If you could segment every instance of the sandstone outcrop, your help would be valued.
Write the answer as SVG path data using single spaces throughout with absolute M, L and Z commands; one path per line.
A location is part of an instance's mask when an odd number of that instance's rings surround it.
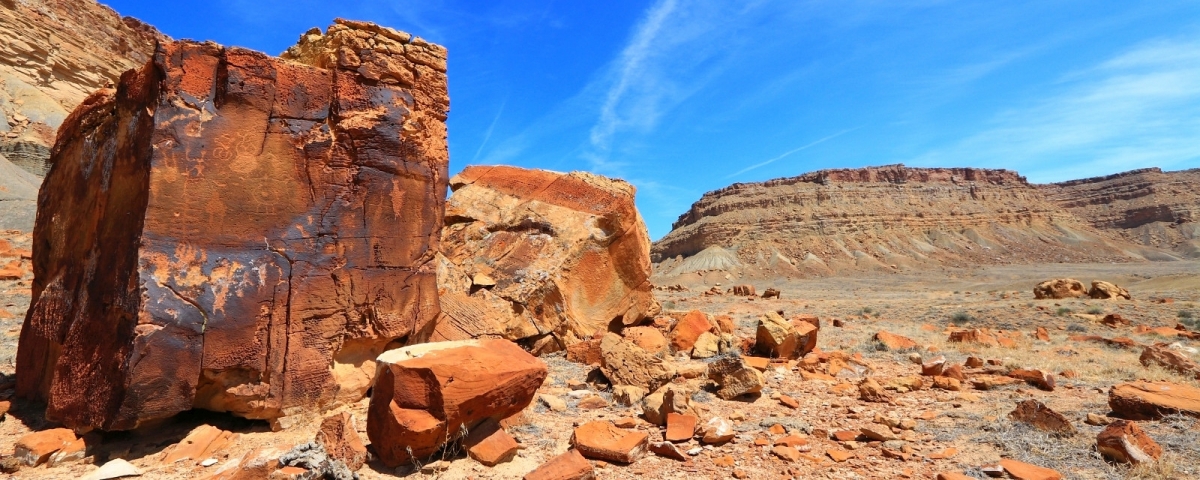
M 311 30 L 281 60 L 248 50 L 194 42 L 162 43 L 149 64 L 123 75 L 117 87 L 92 94 L 64 121 L 39 201 L 33 295 L 17 353 L 17 395 L 47 402 L 46 418 L 77 429 L 124 430 L 192 408 L 226 411 L 247 418 L 278 420 L 285 416 L 360 399 L 369 386 L 375 357 L 393 343 L 423 338 L 438 312 L 434 257 L 437 250 L 447 178 L 445 49 L 400 32 L 368 24 L 338 20 L 325 34 Z
M 607 330 L 630 325 L 659 312 L 650 283 L 649 236 L 634 203 L 635 188 L 626 182 L 582 172 L 562 173 L 501 166 L 469 166 L 451 180 L 452 196 L 448 199 L 438 278 L 443 316 L 438 320 L 433 339 L 452 340 L 490 335 L 523 342 L 540 354 L 559 350 Z
M 156 41 L 170 40 L 155 29 L 131 17 L 122 17 L 111 9 L 92 0 L 24 0 L 13 2 L 1 2 L 0 15 L 0 154 L 32 174 L 44 176 L 49 167 L 50 150 L 55 141 L 56 131 L 72 110 L 94 91 L 117 82 L 122 73 L 145 64 L 153 55 Z
M 1084 297 L 1088 296 L 1088 291 L 1082 282 L 1074 279 L 1066 278 L 1055 279 L 1047 280 L 1038 284 L 1033 291 L 1036 299 L 1064 299 Z
M 1154 345 L 1146 346 L 1139 358 L 1140 363 L 1144 366 L 1148 366 L 1155 365 L 1174 372 L 1184 376 L 1200 380 L 1200 364 L 1189 358 L 1183 353 L 1173 350 L 1166 344 L 1159 343 Z
M 546 365 L 510 341 L 499 339 L 484 339 L 422 344 L 389 351 L 378 357 L 379 369 L 368 409 L 367 432 L 375 453 L 387 466 L 394 467 L 427 457 L 451 440 L 459 438 L 487 420 L 499 421 L 519 412 L 531 403 L 548 372 Z
M 1112 242 L 1118 239 L 1100 231 L 1044 197 L 1044 192 L 1013 171 L 964 168 L 913 168 L 893 165 L 869 168 L 824 170 L 793 177 L 754 183 L 739 183 L 707 193 L 673 224 L 673 230 L 652 246 L 656 279 L 665 284 L 705 279 L 718 282 L 728 274 L 748 278 L 807 277 L 860 272 L 888 272 L 943 265 L 1024 263 L 1041 261 L 1070 262 L 1125 261 L 1139 259 Z
M 1196 187 L 1200 182 L 1200 169 L 1165 172 L 1158 168 L 1146 168 L 1107 176 L 1083 179 L 1039 186 L 1049 200 L 1098 229 L 1144 247 L 1141 253 L 1150 260 L 1170 260 L 1178 258 L 1200 258 L 1200 191 Z

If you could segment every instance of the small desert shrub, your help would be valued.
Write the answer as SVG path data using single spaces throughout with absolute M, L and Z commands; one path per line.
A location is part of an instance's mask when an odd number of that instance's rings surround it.
M 1079 324 L 1072 324 L 1067 327 L 1068 332 L 1086 332 L 1087 330 L 1086 326 Z
M 661 305 L 663 310 L 673 310 L 676 308 L 676 304 L 674 301 L 668 300 L 663 302 L 662 303 Z
M 864 316 L 873 313 L 873 309 L 870 307 L 863 307 L 860 311 L 859 313 Z
M 1100 315 L 1104 313 L 1104 310 L 1098 307 L 1091 307 L 1085 312 L 1092 315 Z
M 1056 310 L 1056 315 L 1059 316 L 1064 316 L 1069 314 L 1072 313 L 1072 309 L 1065 307 L 1061 307 Z
M 1189 310 L 1181 310 L 1177 312 L 1177 317 L 1184 320 L 1188 320 L 1193 318 L 1195 314 Z
M 951 322 L 955 324 L 960 324 L 972 322 L 976 319 L 968 313 L 964 311 L 959 311 L 954 313 L 951 317 Z

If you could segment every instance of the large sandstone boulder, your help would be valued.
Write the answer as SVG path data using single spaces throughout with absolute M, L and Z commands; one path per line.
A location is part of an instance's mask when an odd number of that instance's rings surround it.
M 1066 278 L 1061 278 L 1044 281 L 1038 284 L 1034 289 L 1034 294 L 1036 299 L 1063 299 L 1084 297 L 1088 295 L 1088 291 L 1082 282 L 1074 279 Z
M 459 438 L 487 420 L 500 420 L 520 412 L 529 404 L 548 374 L 547 366 L 510 341 L 499 339 L 485 339 L 422 344 L 389 351 L 378 357 L 379 368 L 368 411 L 367 433 L 376 454 L 389 468 L 430 456 L 449 441 Z
M 759 321 L 756 332 L 755 351 L 760 354 L 773 358 L 796 359 L 801 357 L 810 352 L 816 347 L 818 330 L 816 317 L 807 316 L 786 320 L 776 312 L 767 312 Z
M 443 315 L 438 321 L 433 338 L 450 340 L 492 335 L 523 342 L 534 348 L 535 353 L 548 353 L 592 337 L 596 332 L 631 325 L 658 312 L 659 307 L 652 295 L 649 234 L 634 204 L 635 188 L 626 182 L 581 172 L 567 174 L 500 166 L 470 166 L 451 180 L 452 196 L 448 199 L 438 278 Z
M 1088 293 L 1089 297 L 1095 299 L 1109 299 L 1118 300 L 1120 299 L 1131 300 L 1131 296 L 1127 289 L 1111 283 L 1103 281 L 1096 280 L 1092 282 L 1092 286 Z
M 1116 385 L 1110 389 L 1108 403 L 1113 412 L 1120 417 L 1133 420 L 1143 420 L 1156 419 L 1168 414 L 1182 414 L 1200 418 L 1200 389 L 1191 386 L 1166 382 L 1155 382 L 1139 381 Z
M 115 90 L 95 92 L 63 123 L 39 200 L 32 302 L 21 335 L 17 357 L 18 396 L 47 402 L 46 418 L 76 429 L 124 430 L 192 408 L 226 411 L 245 418 L 272 419 L 360 399 L 370 385 L 374 359 L 389 343 L 422 337 L 438 313 L 434 258 L 439 238 L 447 174 L 445 49 L 405 34 L 369 24 L 339 21 L 325 33 L 310 31 L 282 59 L 210 43 L 181 42 L 161 44 L 150 63 L 124 74 Z

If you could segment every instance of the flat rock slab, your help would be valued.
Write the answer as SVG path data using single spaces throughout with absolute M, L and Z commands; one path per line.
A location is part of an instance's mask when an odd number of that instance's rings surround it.
M 644 456 L 648 448 L 648 434 L 642 431 L 621 429 L 609 422 L 603 421 L 593 421 L 584 424 L 575 429 L 571 441 L 572 446 L 587 458 L 622 464 L 632 463 Z
M 531 403 L 548 372 L 546 365 L 510 341 L 498 339 L 486 339 L 421 344 L 386 352 L 378 358 L 379 372 L 368 409 L 367 432 L 375 452 L 386 465 L 394 467 L 429 456 L 446 443 L 489 419 L 497 421 L 518 413 Z

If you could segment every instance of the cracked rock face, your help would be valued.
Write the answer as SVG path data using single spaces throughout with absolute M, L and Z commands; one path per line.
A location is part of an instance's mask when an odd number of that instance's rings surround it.
M 47 418 L 76 429 L 124 430 L 192 408 L 226 411 L 248 418 L 273 420 L 362 398 L 374 372 L 374 358 L 389 345 L 424 338 L 439 310 L 433 259 L 438 244 L 447 180 L 445 49 L 386 28 L 340 20 L 324 34 L 310 31 L 281 59 L 248 50 L 194 42 L 163 43 L 146 66 L 123 75 L 116 89 L 94 93 L 64 121 L 41 196 L 35 231 L 35 277 L 33 299 L 20 340 L 17 363 L 19 396 L 47 401 Z
M 455 340 L 494 335 L 523 343 L 536 354 L 552 352 L 585 340 L 612 327 L 631 325 L 660 311 L 651 291 L 648 232 L 634 205 L 634 187 L 626 182 L 581 172 L 563 173 L 502 166 L 470 166 L 451 180 L 454 193 L 448 200 L 438 268 L 442 316 L 438 320 L 434 340 Z

